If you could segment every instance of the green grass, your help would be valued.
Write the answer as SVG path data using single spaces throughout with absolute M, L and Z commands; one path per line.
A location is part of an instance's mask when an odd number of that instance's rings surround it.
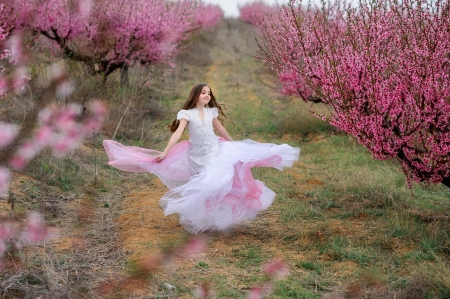
M 326 293 L 329 286 L 343 283 L 349 285 L 352 281 L 365 280 L 365 273 L 377 272 L 377 282 L 387 286 L 386 295 L 389 291 L 406 294 L 406 298 L 445 298 L 450 291 L 450 282 L 445 275 L 450 275 L 448 259 L 450 255 L 450 226 L 448 219 L 450 212 L 450 189 L 442 185 L 433 185 L 413 184 L 412 190 L 407 188 L 405 178 L 396 161 L 381 161 L 373 159 L 370 154 L 351 137 L 344 135 L 338 135 L 320 140 L 299 144 L 302 150 L 300 161 L 308 167 L 301 167 L 301 177 L 297 180 L 291 175 L 267 169 L 254 171 L 255 176 L 263 181 L 278 194 L 274 205 L 279 213 L 280 222 L 287 226 L 286 232 L 280 235 L 285 250 L 295 250 L 310 259 L 296 261 L 294 265 L 310 276 L 291 274 L 293 279 L 298 279 L 298 287 L 290 292 L 282 289 L 286 284 L 278 284 L 279 289 L 274 292 L 281 298 L 310 298 L 305 294 L 318 295 L 312 291 L 317 287 L 311 285 L 311 274 L 316 281 L 323 282 L 326 287 L 317 289 L 318 293 Z M 415 297 L 414 283 L 419 274 L 423 274 L 420 284 L 424 286 L 420 297 Z M 348 271 L 341 276 L 333 274 L 337 265 L 349 263 Z M 324 184 L 306 188 L 312 178 Z M 279 142 L 275 137 L 268 142 Z M 434 275 L 440 270 L 444 275 Z M 367 291 L 372 287 L 368 284 Z
M 264 255 L 261 251 L 260 247 L 254 246 L 250 246 L 252 247 L 244 247 L 241 249 L 237 249 L 233 250 L 235 257 L 239 257 L 240 259 L 237 265 L 242 268 L 247 268 L 250 266 L 257 266 L 261 264 L 266 260 Z
M 280 135 L 285 134 L 294 134 L 300 136 L 305 141 L 313 138 L 312 136 L 319 134 L 330 134 L 337 130 L 327 122 L 315 117 L 311 117 L 311 111 L 314 111 L 317 115 L 323 114 L 329 117 L 330 113 L 330 109 L 327 105 L 320 103 L 319 104 L 305 103 L 299 100 L 294 106 L 289 106 L 285 103 L 283 103 L 285 107 L 277 113 L 277 130 Z M 290 101 L 287 99 L 282 99 L 286 102 Z
M 279 298 L 293 298 L 312 299 L 321 298 L 321 297 L 320 293 L 316 292 L 315 293 L 304 288 L 299 287 L 298 283 L 299 282 L 294 280 L 290 279 L 286 281 L 281 281 L 277 283 L 274 294 L 275 296 L 279 296 Z M 318 290 L 320 290 L 320 287 L 318 287 Z

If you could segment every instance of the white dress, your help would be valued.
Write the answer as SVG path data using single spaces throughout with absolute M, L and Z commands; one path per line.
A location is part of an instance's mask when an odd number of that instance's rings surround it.
M 194 234 L 210 230 L 227 230 L 247 219 L 254 218 L 259 211 L 267 209 L 272 203 L 275 196 L 274 192 L 265 186 L 263 182 L 254 179 L 250 169 L 255 166 L 270 167 L 281 169 L 291 166 L 299 157 L 300 149 L 292 147 L 286 144 L 279 145 L 267 143 L 259 143 L 251 140 L 235 141 L 226 141 L 215 136 L 212 123 L 214 118 L 218 116 L 217 108 L 204 108 L 204 120 L 200 119 L 198 108 L 182 110 L 177 114 L 177 119 L 187 119 L 190 139 L 176 144 L 161 162 L 156 162 L 156 157 L 160 152 L 143 148 L 126 146 L 112 140 L 105 140 L 103 144 L 110 160 L 109 164 L 119 169 L 134 172 L 149 172 L 157 175 L 169 189 L 159 201 L 165 215 L 177 213 L 181 223 L 187 231 Z
M 188 127 L 190 138 L 189 137 L 190 147 L 187 156 L 191 171 L 194 174 L 202 172 L 211 159 L 218 157 L 219 151 L 218 139 L 214 132 L 212 124 L 213 118 L 219 117 L 217 108 L 208 108 L 204 107 L 204 119 L 202 120 L 199 115 L 200 111 L 196 108 L 178 111 L 177 118 L 179 120 L 184 119 L 188 120 Z

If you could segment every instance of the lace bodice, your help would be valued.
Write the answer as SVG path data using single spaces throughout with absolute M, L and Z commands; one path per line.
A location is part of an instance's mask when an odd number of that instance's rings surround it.
M 214 132 L 212 123 L 214 118 L 218 117 L 218 112 L 217 108 L 208 108 L 204 107 L 204 119 L 202 120 L 199 115 L 200 111 L 196 108 L 178 111 L 177 118 L 179 120 L 184 118 L 189 121 L 188 128 L 190 137 L 189 140 L 191 144 L 188 154 L 188 159 L 192 173 L 195 174 L 202 172 L 213 157 L 217 157 L 219 153 L 218 138 Z

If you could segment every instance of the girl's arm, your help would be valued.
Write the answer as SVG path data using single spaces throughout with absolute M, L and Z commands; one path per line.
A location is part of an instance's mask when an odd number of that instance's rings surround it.
M 162 153 L 155 158 L 157 158 L 157 162 L 159 162 L 165 158 L 165 157 L 176 143 L 178 142 L 188 122 L 189 121 L 183 118 L 182 118 L 177 129 L 172 135 L 166 147 Z
M 213 118 L 213 125 L 219 134 L 221 136 L 227 140 L 229 141 L 233 141 L 233 140 L 230 136 L 225 128 L 220 122 L 217 118 Z

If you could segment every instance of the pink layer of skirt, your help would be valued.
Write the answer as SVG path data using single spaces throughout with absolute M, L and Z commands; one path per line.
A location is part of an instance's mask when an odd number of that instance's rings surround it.
M 299 157 L 300 149 L 284 144 L 280 145 L 255 142 L 251 140 L 237 141 L 226 141 L 219 139 L 220 155 L 209 163 L 204 172 L 193 175 L 190 171 L 187 156 L 190 144 L 188 141 L 183 141 L 174 146 L 167 156 L 160 163 L 156 162 L 155 158 L 160 152 L 132 146 L 126 146 L 111 140 L 105 140 L 103 144 L 110 161 L 109 164 L 121 170 L 132 172 L 148 172 L 156 175 L 170 190 L 159 200 L 165 215 L 176 213 L 180 216 L 180 222 L 187 231 L 194 234 L 208 230 L 227 230 L 247 219 L 253 219 L 258 212 L 267 209 L 273 202 L 275 193 L 264 185 L 261 181 L 255 180 L 250 169 L 255 166 L 264 167 L 273 167 L 281 170 L 285 167 L 290 167 Z

